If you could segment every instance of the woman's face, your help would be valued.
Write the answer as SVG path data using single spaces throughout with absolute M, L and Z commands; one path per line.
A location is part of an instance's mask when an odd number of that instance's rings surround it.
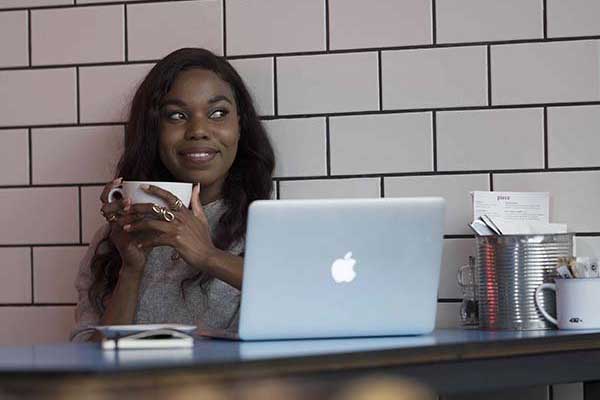
M 180 73 L 161 104 L 159 151 L 161 161 L 177 180 L 185 182 L 200 182 L 202 200 L 214 200 L 220 198 L 223 183 L 236 157 L 240 132 L 238 112 L 233 92 L 229 84 L 218 77 L 213 71 L 195 68 Z

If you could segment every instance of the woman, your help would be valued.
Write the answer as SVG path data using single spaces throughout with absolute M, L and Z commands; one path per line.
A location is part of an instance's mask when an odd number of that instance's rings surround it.
M 236 329 L 242 278 L 244 237 L 249 203 L 255 200 L 271 198 L 274 163 L 273 150 L 242 79 L 226 60 L 202 49 L 187 48 L 175 51 L 156 64 L 135 93 L 126 130 L 125 149 L 118 166 L 118 178 L 106 185 L 101 196 L 103 214 L 108 222 L 95 236 L 82 262 L 76 284 L 79 294 L 79 301 L 76 313 L 77 326 L 70 337 L 76 341 L 99 339 L 88 327 L 95 325 L 146 323 L 168 323 L 200 324 L 213 328 Z M 123 180 L 142 181 L 177 181 L 194 183 L 190 210 L 184 208 L 174 195 L 155 186 L 146 187 L 148 192 L 165 200 L 176 218 L 168 222 L 154 211 L 151 204 L 134 204 L 128 199 L 107 203 L 108 192 Z

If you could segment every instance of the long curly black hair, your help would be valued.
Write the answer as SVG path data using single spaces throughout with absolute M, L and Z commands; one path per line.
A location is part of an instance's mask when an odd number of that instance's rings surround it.
M 152 181 L 176 181 L 174 177 L 162 163 L 159 156 L 160 110 L 161 102 L 172 86 L 180 72 L 194 68 L 206 69 L 213 72 L 230 85 L 234 94 L 239 116 L 240 132 L 237 154 L 222 189 L 222 196 L 226 209 L 215 230 L 213 240 L 216 247 L 225 250 L 244 238 L 249 205 L 254 200 L 270 198 L 273 188 L 272 178 L 275 162 L 273 148 L 255 109 L 251 96 L 239 75 L 224 57 L 218 56 L 205 49 L 193 48 L 182 48 L 171 53 L 156 64 L 141 83 L 132 100 L 129 119 L 126 128 L 124 152 L 117 167 L 117 175 L 125 180 Z M 105 299 L 115 290 L 121 266 L 121 259 L 117 250 L 107 237 L 99 243 L 91 263 L 93 281 L 88 294 L 91 303 L 102 314 L 105 309 Z M 191 280 L 203 286 L 213 278 L 201 273 Z M 97 251 L 102 246 L 110 251 Z

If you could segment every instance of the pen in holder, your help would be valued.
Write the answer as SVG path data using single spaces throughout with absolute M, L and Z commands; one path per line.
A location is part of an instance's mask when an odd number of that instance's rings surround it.
M 478 327 L 479 323 L 477 292 L 477 281 L 475 277 L 475 258 L 471 256 L 469 258 L 469 263 L 460 267 L 457 276 L 458 285 L 460 286 L 463 294 L 463 298 L 460 310 L 460 322 L 463 327 Z

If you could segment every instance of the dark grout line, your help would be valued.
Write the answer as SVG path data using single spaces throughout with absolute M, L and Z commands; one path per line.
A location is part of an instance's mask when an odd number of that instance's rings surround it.
M 542 6 L 543 14 L 543 35 L 544 39 L 547 39 L 548 38 L 547 31 L 547 0 L 543 0 Z
M 432 40 L 433 44 L 437 44 L 437 25 L 436 4 L 436 0 L 431 0 L 432 2 L 431 4 L 432 8 L 432 13 L 431 18 L 432 16 L 431 22 L 432 20 Z
M 380 177 L 380 198 L 385 198 L 385 191 L 384 176 Z
M 275 182 L 276 188 L 276 197 L 279 201 L 280 197 L 280 182 L 278 181 Z
M 330 49 L 330 32 L 329 11 L 329 0 L 325 0 L 325 8 L 324 12 L 325 16 L 325 40 L 326 50 L 329 51 Z
M 432 111 L 432 137 L 433 155 L 432 153 L 433 161 L 433 170 L 434 172 L 438 170 L 438 165 L 437 161 L 438 157 L 437 150 L 437 115 L 436 111 Z
M 112 1 L 100 3 L 80 3 L 70 4 L 48 5 L 39 6 L 19 7 L 15 7 L 0 9 L 0 13 L 3 12 L 23 10 L 37 10 L 60 9 L 76 8 L 97 7 L 106 7 L 118 5 L 125 5 L 124 0 L 115 0 L 117 1 Z M 163 3 L 166 1 L 171 2 L 188 2 L 193 0 L 137 0 L 134 4 L 140 4 Z
M 75 306 L 78 304 L 76 303 L 1 303 L 0 307 L 51 307 L 60 307 Z
M 544 159 L 544 169 L 548 169 L 549 168 L 548 145 L 548 112 L 547 107 L 543 107 L 543 137 Z
M 222 34 L 223 56 L 227 58 L 227 39 L 226 18 L 226 0 L 222 0 Z
M 492 76 L 491 55 L 491 47 L 489 44 L 487 47 L 487 76 L 488 106 L 492 106 Z
M 491 173 L 489 173 L 489 189 L 490 191 L 494 191 L 493 178 L 493 174 Z
M 274 116 L 278 116 L 278 91 L 277 70 L 277 58 L 273 56 L 273 95 L 274 107 L 273 112 L 274 110 Z
M 34 254 L 33 247 L 30 247 L 30 263 L 31 283 L 31 303 L 34 303 Z
M 289 57 L 355 53 L 387 51 L 429 49 L 436 48 L 468 47 L 475 46 L 483 46 L 494 45 L 492 46 L 523 44 L 543 43 L 588 40 L 596 40 L 600 39 L 600 35 L 592 36 L 564 37 L 541 39 L 525 39 L 491 42 L 492 41 L 478 42 L 432 44 L 401 46 L 358 48 L 317 51 L 291 52 L 285 53 L 281 52 L 277 53 L 262 53 L 243 55 L 228 56 L 228 60 L 274 57 Z M 99 62 L 68 64 L 57 64 L 39 65 L 33 66 L 28 69 L 40 69 L 61 68 L 79 66 L 108 66 L 128 64 L 149 64 L 156 63 L 160 59 L 147 59 L 124 62 Z M 0 70 L 17 70 L 24 69 L 23 67 L 2 67 Z
M 330 122 L 329 117 L 325 117 L 325 123 L 326 145 L 326 170 L 327 176 L 331 176 L 331 155 L 330 134 Z
M 27 14 L 28 34 L 28 64 L 30 68 L 32 65 L 32 30 L 31 26 L 32 18 L 31 10 L 27 10 Z
M 30 127 L 28 130 L 28 155 L 29 181 L 29 185 L 33 185 L 33 163 L 32 159 L 33 159 L 32 138 L 32 130 Z
M 382 80 L 382 55 L 381 51 L 377 51 L 378 57 L 378 89 L 379 111 L 383 111 L 383 99 L 382 95 L 383 89 L 382 90 L 383 85 Z
M 81 116 L 80 95 L 80 74 L 79 67 L 76 67 L 76 107 L 77 121 L 77 125 L 80 125 L 81 121 Z
M 124 55 L 124 59 L 127 63 L 129 61 L 129 57 L 128 38 L 128 5 L 124 3 Z
M 79 231 L 79 242 L 83 244 L 83 233 L 82 212 L 82 189 L 80 185 L 78 188 L 78 203 Z

